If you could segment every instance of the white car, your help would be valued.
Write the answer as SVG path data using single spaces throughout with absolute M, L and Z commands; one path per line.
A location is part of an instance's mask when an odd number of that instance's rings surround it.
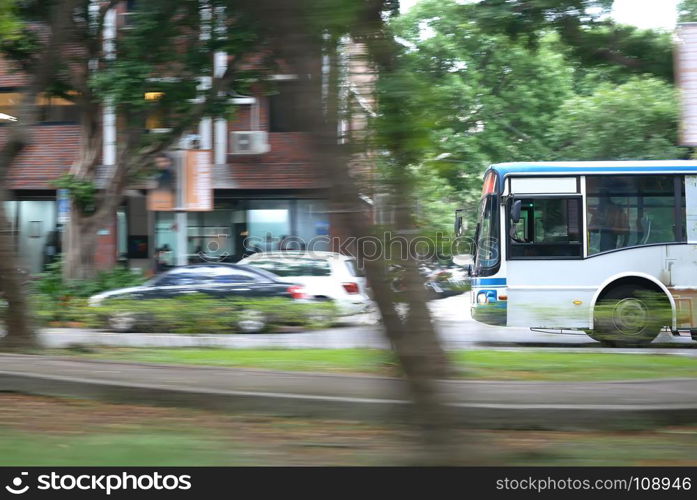
M 373 308 L 373 303 L 368 294 L 367 282 L 363 272 L 359 269 L 355 258 L 332 252 L 298 251 L 259 252 L 243 259 L 237 263 L 261 268 L 277 275 L 282 280 L 302 285 L 306 294 L 316 300 L 332 300 L 338 308 L 340 315 L 351 315 L 366 312 Z

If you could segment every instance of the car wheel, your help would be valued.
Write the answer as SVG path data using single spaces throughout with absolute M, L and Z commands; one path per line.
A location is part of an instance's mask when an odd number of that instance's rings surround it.
M 651 343 L 658 335 L 664 325 L 669 323 L 670 308 L 667 299 L 663 294 L 643 288 L 625 285 L 614 288 L 608 291 L 596 305 L 594 313 L 594 329 L 588 333 L 590 337 L 606 345 L 617 347 L 642 346 Z
M 107 320 L 108 325 L 111 330 L 120 333 L 132 332 L 137 323 L 136 315 L 131 312 L 118 312 L 110 315 Z
M 256 310 L 241 310 L 236 323 L 237 329 L 242 333 L 255 333 L 263 331 L 266 327 L 268 322 L 266 316 L 263 312 Z

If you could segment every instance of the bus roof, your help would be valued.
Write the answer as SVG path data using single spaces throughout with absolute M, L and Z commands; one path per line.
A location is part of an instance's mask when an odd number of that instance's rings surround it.
M 559 175 L 610 174 L 649 173 L 697 173 L 697 161 L 679 160 L 663 160 L 659 161 L 587 161 L 565 162 L 518 162 L 494 164 L 487 170 L 495 170 L 499 175 L 501 180 L 510 175 L 538 175 L 542 174 Z

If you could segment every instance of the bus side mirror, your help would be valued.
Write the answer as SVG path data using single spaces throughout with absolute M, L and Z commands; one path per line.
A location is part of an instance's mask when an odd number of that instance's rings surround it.
M 511 206 L 510 218 L 512 223 L 514 224 L 518 223 L 521 219 L 522 200 L 514 200 Z

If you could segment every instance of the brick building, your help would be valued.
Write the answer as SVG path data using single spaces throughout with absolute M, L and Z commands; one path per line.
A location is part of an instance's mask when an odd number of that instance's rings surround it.
M 172 266 L 207 258 L 235 261 L 245 253 L 244 240 L 252 237 L 260 250 L 277 249 L 284 238 L 292 237 L 317 250 L 330 250 L 330 237 L 334 235 L 326 203 L 328 182 L 320 166 L 313 164 L 308 134 L 301 130 L 302 103 L 298 99 L 296 75 L 278 73 L 251 95 L 230 97 L 236 111 L 227 118 L 205 119 L 169 153 L 176 160 L 194 139 L 199 148 L 211 150 L 213 166 L 213 211 L 180 213 L 147 210 L 147 184 L 130 186 L 113 221 L 98 230 L 97 267 L 107 270 L 118 263 L 147 272 L 154 269 L 154 254 Z M 54 180 L 67 171 L 79 155 L 80 139 L 77 110 L 71 102 L 55 98 L 41 100 L 41 123 L 33 127 L 33 141 L 12 166 L 8 178 L 11 201 L 7 202 L 7 212 L 17 237 L 17 247 L 24 266 L 32 272 L 39 272 L 60 250 L 62 226 Z M 371 99 L 373 78 L 360 47 L 347 42 L 343 47 L 345 73 L 342 86 L 343 118 L 339 134 L 342 138 L 361 137 L 374 104 Z M 0 60 L 0 113 L 12 116 L 25 82 L 25 78 L 5 61 Z M 115 161 L 116 118 L 104 109 L 103 169 L 108 169 Z M 113 37 L 128 23 L 128 2 L 124 2 L 106 16 L 104 32 Z M 372 172 L 372 159 L 360 156 L 356 163 L 355 170 Z M 218 53 L 214 71 L 224 71 L 228 58 Z M 157 133 L 165 125 L 154 119 L 148 122 L 148 132 Z M 5 137 L 7 121 L 0 116 L 0 145 Z
M 199 260 L 200 256 L 236 261 L 246 251 L 241 244 L 246 237 L 256 237 L 263 249 L 278 248 L 279 241 L 285 237 L 294 236 L 306 241 L 318 236 L 321 241 L 315 245 L 315 249 L 328 249 L 329 223 L 326 204 L 326 181 L 312 161 L 308 146 L 309 135 L 301 130 L 297 115 L 300 111 L 293 87 L 296 83 L 295 75 L 273 75 L 274 84 L 262 86 L 274 90 L 232 98 L 236 110 L 229 119 L 204 119 L 195 133 L 200 148 L 212 150 L 213 167 L 214 207 L 212 211 L 183 214 L 147 211 L 147 190 L 141 185 L 128 190 L 114 220 L 98 231 L 97 265 L 104 270 L 120 263 L 146 271 L 153 269 L 155 250 L 164 248 L 161 258 L 172 265 Z M 78 114 L 73 104 L 62 99 L 44 99 L 41 103 L 41 122 L 32 128 L 32 143 L 14 162 L 7 178 L 12 199 L 7 202 L 7 211 L 17 238 L 18 252 L 24 266 L 33 273 L 40 272 L 60 249 L 62 226 L 58 211 L 57 191 L 53 183 L 61 174 L 66 173 L 79 154 L 79 135 Z M 12 117 L 26 79 L 6 61 L 0 61 L 0 112 Z M 114 37 L 127 21 L 126 4 L 121 4 L 105 21 L 113 23 Z M 106 138 L 109 132 L 106 128 L 102 163 L 108 168 L 110 158 L 115 158 L 115 145 Z M 6 135 L 8 121 L 0 116 L 0 145 Z M 154 119 L 148 131 L 156 134 L 160 125 Z M 103 110 L 105 127 L 114 122 Z M 224 56 L 217 59 L 218 66 L 227 64 Z M 169 153 L 176 159 L 181 153 L 175 149 Z M 184 139 L 179 147 L 189 147 Z

